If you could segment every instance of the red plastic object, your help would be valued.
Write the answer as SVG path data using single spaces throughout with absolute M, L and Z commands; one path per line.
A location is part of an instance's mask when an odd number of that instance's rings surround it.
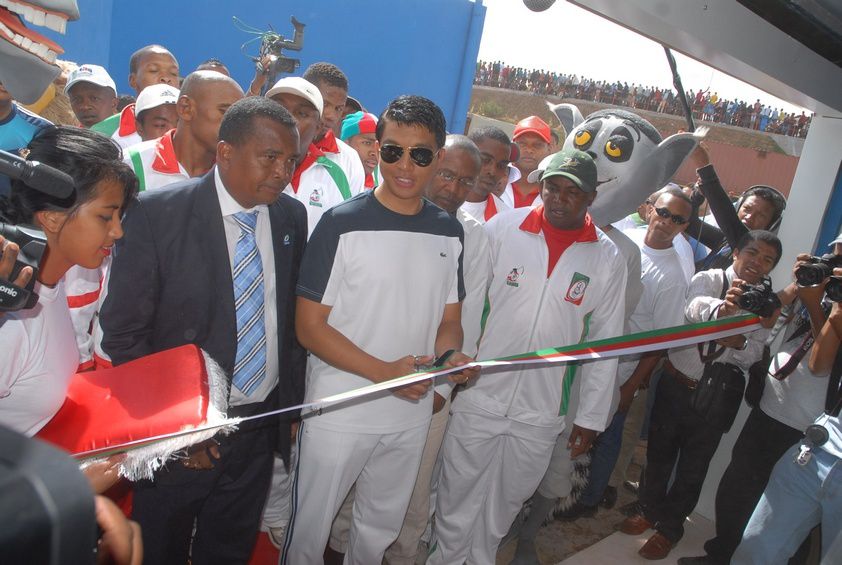
M 187 345 L 150 355 L 110 369 L 77 373 L 71 381 L 64 404 L 59 411 L 36 436 L 76 455 L 83 454 L 88 457 L 119 451 L 119 446 L 127 443 L 181 430 L 188 426 L 197 426 L 205 422 L 209 398 L 209 392 L 205 362 L 200 349 L 194 345 Z

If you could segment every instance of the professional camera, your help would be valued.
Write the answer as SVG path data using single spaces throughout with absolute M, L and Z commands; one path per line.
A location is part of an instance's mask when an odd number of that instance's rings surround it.
M 739 297 L 738 304 L 742 309 L 755 314 L 761 317 L 770 317 L 776 310 L 782 306 L 777 294 L 772 290 L 771 282 L 768 278 L 757 284 L 750 284 L 744 283 L 739 287 L 743 290 L 743 294 Z
M 796 269 L 795 274 L 797 284 L 801 286 L 812 286 L 817 285 L 832 275 L 832 269 L 842 267 L 842 256 L 830 254 L 827 254 L 820 257 L 814 256 L 807 259 L 808 264 L 803 264 Z
M 828 300 L 835 302 L 842 302 L 842 277 L 836 276 L 830 276 L 825 288 L 825 294 Z

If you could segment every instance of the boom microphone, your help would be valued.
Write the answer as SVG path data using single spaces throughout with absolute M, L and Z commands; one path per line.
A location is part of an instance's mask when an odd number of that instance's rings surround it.
M 36 161 L 28 161 L 8 152 L 0 150 L 0 173 L 7 175 L 12 179 L 20 180 L 32 188 L 50 196 L 62 199 L 67 199 L 73 195 L 75 188 L 75 184 L 71 176 L 59 170 Z
M 555 0 L 523 0 L 526 7 L 530 10 L 536 12 L 541 12 L 546 10 L 554 4 Z

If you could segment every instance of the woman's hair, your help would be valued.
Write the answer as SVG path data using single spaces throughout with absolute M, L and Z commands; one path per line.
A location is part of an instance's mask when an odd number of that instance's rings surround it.
M 138 193 L 138 181 L 130 167 L 122 162 L 122 151 L 113 141 L 101 134 L 84 129 L 67 126 L 57 126 L 44 129 L 32 139 L 27 148 L 26 159 L 48 165 L 66 173 L 73 178 L 75 185 L 74 194 L 64 199 L 48 195 L 31 188 L 19 180 L 12 181 L 10 197 L 0 197 L 0 212 L 8 222 L 16 224 L 33 223 L 36 211 L 63 211 L 72 216 L 80 206 L 96 197 L 95 185 L 104 180 L 117 181 L 123 188 L 125 206 Z

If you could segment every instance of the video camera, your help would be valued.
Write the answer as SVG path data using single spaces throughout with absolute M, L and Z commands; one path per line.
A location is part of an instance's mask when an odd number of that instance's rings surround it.
M 755 314 L 761 317 L 769 317 L 782 305 L 777 295 L 773 290 L 769 279 L 765 278 L 762 282 L 755 284 L 751 284 L 743 283 L 740 287 L 743 291 L 742 295 L 739 297 L 738 304 L 742 309 Z
M 305 24 L 298 21 L 295 17 L 291 16 L 291 22 L 294 28 L 293 40 L 288 40 L 283 36 L 274 32 L 264 33 L 260 48 L 260 57 L 255 60 L 257 65 L 272 78 L 281 73 L 293 74 L 300 65 L 300 60 L 288 57 L 283 54 L 284 49 L 299 51 L 303 48 L 303 37 Z M 264 58 L 269 58 L 269 68 L 262 68 L 260 61 Z M 274 82 L 270 80 L 267 84 Z
M 0 214 L 0 236 L 17 244 L 20 249 L 17 260 L 8 280 L 0 277 L 0 311 L 13 311 L 35 307 L 39 297 L 33 290 L 41 260 L 46 247 L 46 239 L 42 231 L 34 226 L 14 225 Z M 74 180 L 65 173 L 36 161 L 28 161 L 13 154 L 0 150 L 0 174 L 8 175 L 12 180 L 20 180 L 30 187 L 43 193 L 63 199 L 71 197 L 75 190 Z M 26 287 L 20 287 L 12 283 L 26 266 L 32 267 L 33 275 Z

